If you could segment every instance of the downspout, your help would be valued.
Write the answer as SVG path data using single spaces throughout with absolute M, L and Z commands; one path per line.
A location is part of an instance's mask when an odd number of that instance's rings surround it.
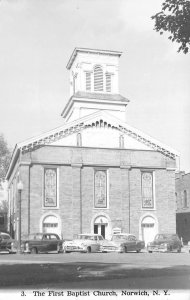
M 130 186 L 130 169 L 128 169 L 128 182 L 129 196 L 129 234 L 130 232 L 130 210 L 131 202 L 130 204 L 131 200 Z
M 28 177 L 29 175 L 28 182 L 28 237 L 30 234 L 30 182 L 31 176 L 30 175 L 31 171 L 30 173 L 31 169 L 31 165 L 29 165 L 29 173 Z
M 80 233 L 82 233 L 82 168 L 80 168 Z

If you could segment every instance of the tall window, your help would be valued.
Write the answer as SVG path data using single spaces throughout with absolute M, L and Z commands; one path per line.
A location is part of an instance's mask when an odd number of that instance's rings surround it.
M 95 170 L 94 175 L 94 204 L 95 208 L 106 208 L 107 206 L 107 171 L 105 170 Z
M 90 72 L 86 72 L 86 91 L 91 91 L 91 73 Z
M 103 91 L 103 71 L 101 66 L 98 65 L 94 67 L 94 91 Z
M 44 171 L 44 207 L 57 207 L 57 169 L 55 168 L 45 168 Z
M 142 172 L 141 180 L 142 182 L 142 208 L 154 208 L 153 188 L 153 173 L 151 172 Z
M 186 208 L 187 206 L 187 192 L 188 191 L 184 190 L 183 195 L 183 207 Z
M 111 78 L 112 80 L 111 74 L 107 73 L 106 74 L 106 92 L 111 92 L 111 83 L 112 85 Z

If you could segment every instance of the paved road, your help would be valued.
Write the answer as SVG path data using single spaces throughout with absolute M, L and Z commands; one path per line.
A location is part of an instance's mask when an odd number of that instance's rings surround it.
M 90 254 L 74 253 L 69 254 L 42 254 L 34 255 L 30 254 L 24 255 L 0 255 L 0 289 L 9 289 L 13 288 L 20 289 L 39 289 L 43 288 L 64 289 L 94 289 L 96 288 L 103 289 L 190 289 L 190 253 L 154 253 L 150 254 L 146 253 L 128 253 L 124 254 L 112 253 L 107 254 L 101 253 Z

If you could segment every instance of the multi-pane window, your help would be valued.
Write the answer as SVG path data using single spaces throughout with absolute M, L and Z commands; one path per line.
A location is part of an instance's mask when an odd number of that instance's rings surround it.
M 94 67 L 94 91 L 103 91 L 103 71 L 101 66 L 98 65 Z
M 106 92 L 111 92 L 111 83 L 112 85 L 111 78 L 112 78 L 111 75 L 112 74 L 106 73 Z
M 107 171 L 105 170 L 95 170 L 94 175 L 94 204 L 95 208 L 106 208 L 107 206 Z
M 57 169 L 55 168 L 45 168 L 44 171 L 44 207 L 57 207 Z
M 153 186 L 153 173 L 151 172 L 142 172 L 141 180 L 142 186 L 142 208 L 154 208 L 154 203 Z
M 91 73 L 90 72 L 86 72 L 86 91 L 91 91 Z

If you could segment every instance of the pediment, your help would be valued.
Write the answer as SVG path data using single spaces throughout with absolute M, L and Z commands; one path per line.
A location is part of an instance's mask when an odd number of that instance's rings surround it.
M 142 132 L 134 128 L 114 117 L 103 111 L 100 111 L 84 117 L 72 122 L 67 123 L 60 127 L 43 134 L 35 138 L 27 140 L 24 143 L 18 144 L 18 146 L 22 152 L 27 152 L 49 144 L 54 145 L 62 146 L 66 145 L 71 146 L 76 146 L 76 136 L 79 131 L 82 135 L 82 146 L 87 147 L 98 147 L 119 148 L 119 137 L 121 134 L 124 138 L 124 149 L 130 149 L 151 150 L 160 152 L 166 156 L 173 158 L 180 155 L 176 151 L 149 136 Z

